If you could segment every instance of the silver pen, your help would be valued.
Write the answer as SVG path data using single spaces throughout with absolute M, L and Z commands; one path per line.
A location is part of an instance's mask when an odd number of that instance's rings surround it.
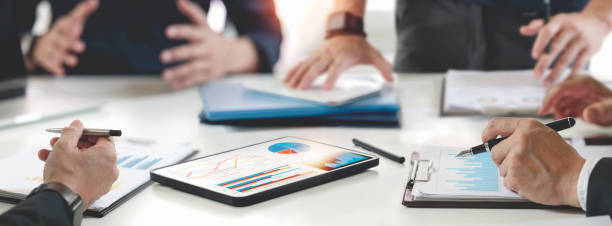
M 123 131 L 119 130 L 105 129 L 101 129 L 85 128 L 83 132 L 83 136 L 121 136 Z M 61 134 L 62 132 L 62 128 L 50 128 L 45 130 L 48 132 Z

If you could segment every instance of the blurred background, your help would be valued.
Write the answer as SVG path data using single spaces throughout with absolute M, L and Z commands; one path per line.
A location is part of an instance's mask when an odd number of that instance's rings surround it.
M 294 65 L 310 56 L 323 42 L 325 22 L 328 14 L 332 7 L 333 0 L 310 0 L 306 1 L 284 0 L 275 0 L 278 16 L 281 21 L 284 38 L 281 51 L 281 57 L 275 69 L 275 74 L 282 75 Z M 396 42 L 394 23 L 394 12 L 395 0 L 372 0 L 367 2 L 367 10 L 365 20 L 365 28 L 368 35 L 368 40 L 392 63 Z M 603 80 L 612 80 L 612 37 L 608 36 L 600 52 L 595 55 L 591 61 L 589 69 L 593 75 Z M 214 30 L 231 35 L 236 35 L 231 22 L 226 20 L 225 8 L 220 0 L 214 0 L 208 14 L 209 24 Z M 38 15 L 33 34 L 42 34 L 48 29 L 51 16 L 49 2 L 42 2 L 38 8 Z M 356 70 L 374 70 L 367 68 L 360 68 Z

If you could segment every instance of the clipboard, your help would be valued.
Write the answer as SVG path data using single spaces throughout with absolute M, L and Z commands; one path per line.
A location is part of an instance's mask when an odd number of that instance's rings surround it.
M 552 206 L 539 204 L 525 200 L 526 201 L 487 201 L 484 199 L 481 201 L 461 201 L 449 199 L 450 200 L 416 200 L 413 194 L 413 188 L 416 183 L 426 183 L 430 182 L 431 174 L 436 173 L 433 169 L 433 160 L 425 159 L 421 159 L 419 152 L 413 152 L 411 156 L 411 171 L 402 200 L 402 204 L 407 207 L 418 208 L 480 208 L 503 209 L 555 209 L 582 210 L 578 208 L 570 206 Z

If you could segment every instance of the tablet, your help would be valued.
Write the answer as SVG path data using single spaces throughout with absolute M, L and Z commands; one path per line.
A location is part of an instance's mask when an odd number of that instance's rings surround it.
M 334 180 L 356 174 L 378 165 L 379 159 L 374 156 L 359 152 L 298 137 L 285 137 L 248 146 L 196 159 L 186 162 L 153 170 L 150 175 L 152 180 L 164 185 L 234 206 L 247 206 Z

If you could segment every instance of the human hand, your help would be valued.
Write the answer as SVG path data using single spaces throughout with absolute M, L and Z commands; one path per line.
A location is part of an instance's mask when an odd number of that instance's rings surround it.
M 191 20 L 192 24 L 179 24 L 169 26 L 166 31 L 166 35 L 169 39 L 176 40 L 186 40 L 190 43 L 184 45 L 165 50 L 160 54 L 160 58 L 163 63 L 185 62 L 183 64 L 163 71 L 162 75 L 163 79 L 170 83 L 174 89 L 181 89 L 207 82 L 233 72 L 249 72 L 256 71 L 258 64 L 258 56 L 253 43 L 248 38 L 240 38 L 235 40 L 231 40 L 216 32 L 210 28 L 207 22 L 206 15 L 198 5 L 187 0 L 177 0 L 178 9 Z
M 44 148 L 37 153 L 41 160 L 46 162 L 44 169 L 43 178 L 43 183 L 54 182 L 62 183 L 81 196 L 86 208 L 109 191 L 112 185 L 118 177 L 119 173 L 116 163 L 116 156 L 114 143 L 108 137 L 82 137 L 83 129 L 83 125 L 80 121 L 74 120 L 69 127 L 65 127 L 60 138 L 55 137 L 50 141 L 53 151 Z
M 503 179 L 504 186 L 517 193 L 522 197 L 538 203 L 549 205 L 568 205 L 580 207 L 577 195 L 577 183 L 580 172 L 585 161 L 563 138 L 552 129 L 533 119 L 509 118 L 494 118 L 487 126 L 482 135 L 483 142 L 493 139 L 499 135 L 510 137 L 494 146 L 491 152 L 492 159 L 499 168 L 499 172 Z
M 542 104 L 542 108 L 539 110 L 538 115 L 554 114 L 555 119 L 569 117 L 582 117 L 585 121 L 603 126 L 608 126 L 612 125 L 612 90 L 608 89 L 606 86 L 590 76 L 579 76 L 558 84 L 548 90 Z
M 331 91 L 342 72 L 353 66 L 361 64 L 370 64 L 377 68 L 387 81 L 393 81 L 392 68 L 390 63 L 386 61 L 380 53 L 368 43 L 364 37 L 353 35 L 343 35 L 334 37 L 326 41 L 323 46 L 315 54 L 291 69 L 284 79 L 284 83 L 290 87 L 302 90 L 309 89 L 315 79 L 323 73 L 328 73 L 323 89 Z
M 65 75 L 64 65 L 74 67 L 78 65 L 78 59 L 77 55 L 85 51 L 85 43 L 80 38 L 87 18 L 98 9 L 99 0 L 84 0 L 77 5 L 69 14 L 62 17 L 57 20 L 46 34 L 37 39 L 36 43 L 34 44 L 30 61 L 34 67 L 40 67 L 56 76 L 61 77 Z
M 575 76 L 583 69 L 584 69 L 591 58 L 600 48 L 603 41 L 611 29 L 609 24 L 602 18 L 593 13 L 582 13 L 560 14 L 552 18 L 548 24 L 544 24 L 542 19 L 533 20 L 529 25 L 523 26 L 520 29 L 521 34 L 528 36 L 538 35 L 532 49 L 532 57 L 538 60 L 533 72 L 534 78 L 541 78 L 552 63 L 562 52 L 550 74 L 543 83 L 548 86 L 552 85 L 564 72 L 570 65 L 573 61 L 574 64 L 569 77 Z M 550 54 L 545 53 L 546 49 L 550 42 Z

